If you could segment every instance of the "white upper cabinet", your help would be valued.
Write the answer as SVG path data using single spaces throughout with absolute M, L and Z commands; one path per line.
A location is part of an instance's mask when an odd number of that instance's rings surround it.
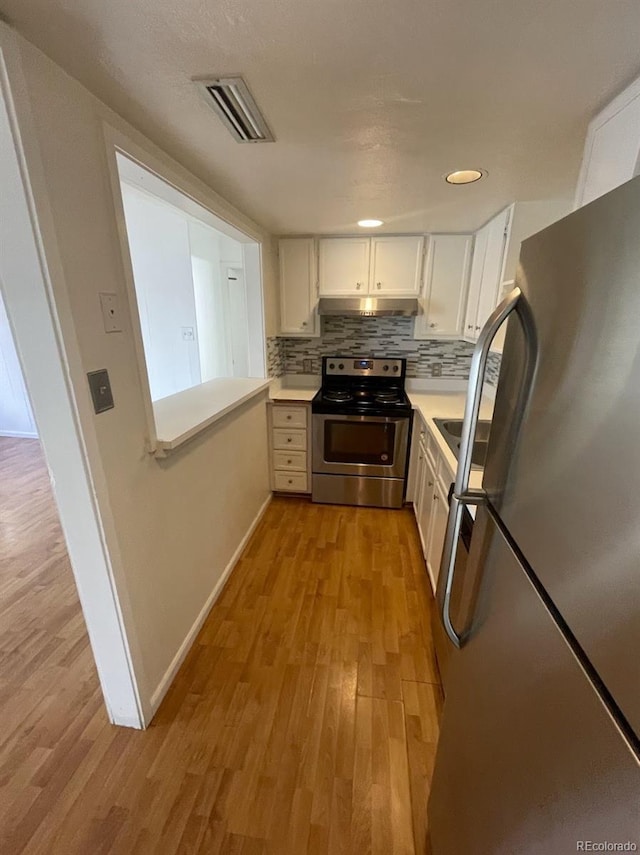
M 475 340 L 479 331 L 478 318 L 478 309 L 481 291 L 483 284 L 483 271 L 490 228 L 490 224 L 486 224 L 475 234 L 475 243 L 470 275 L 467 303 L 463 332 L 465 338 Z
M 640 80 L 639 78 L 604 108 L 590 123 L 586 139 L 580 175 L 578 183 L 574 207 L 578 208 L 606 193 L 629 180 L 639 173 L 640 158 Z
M 490 221 L 487 239 L 480 292 L 478 302 L 478 307 L 474 332 L 475 339 L 498 302 L 502 272 L 509 230 L 512 208 L 507 208 Z
M 279 240 L 280 298 L 281 320 L 280 331 L 283 335 L 307 337 L 319 336 L 319 320 L 316 309 L 317 295 L 317 287 L 315 241 L 311 238 L 293 238 Z
M 419 236 L 390 236 L 371 238 L 360 237 L 352 238 L 320 238 L 319 243 L 319 296 L 418 296 L 420 289 L 421 273 L 424 238 Z
M 430 236 L 425 264 L 423 300 L 425 312 L 415 319 L 414 338 L 419 339 L 438 337 L 460 338 L 462 333 L 474 240 L 473 235 L 463 234 L 439 234 Z
M 379 295 L 418 296 L 420 290 L 424 243 L 423 236 L 389 236 L 371 238 L 371 270 L 369 290 L 370 294 Z
M 559 219 L 567 213 L 568 201 L 551 201 L 518 202 L 503 210 L 476 233 L 474 254 L 471 269 L 468 301 L 463 333 L 465 339 L 475 341 L 494 308 L 513 286 L 522 241 Z M 501 350 L 504 334 L 504 325 L 492 343 L 492 350 Z
M 319 292 L 321 296 L 347 296 L 367 294 L 368 290 L 370 266 L 370 252 L 371 242 L 370 238 L 323 238 L 319 240 Z

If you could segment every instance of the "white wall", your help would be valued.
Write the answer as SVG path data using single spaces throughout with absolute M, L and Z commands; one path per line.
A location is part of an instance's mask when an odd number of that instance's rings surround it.
M 122 193 L 129 245 L 152 399 L 156 400 L 184 390 L 201 382 L 199 351 L 197 337 L 197 323 L 191 262 L 189 226 L 187 217 L 167 204 L 124 183 Z M 192 330 L 193 338 L 187 341 L 182 333 Z
M 63 341 L 75 336 L 79 366 L 72 366 L 71 380 L 88 444 L 90 470 L 96 481 L 97 502 L 106 519 L 105 538 L 110 554 L 117 557 L 114 573 L 116 589 L 125 605 L 124 622 L 132 647 L 133 668 L 147 719 L 162 692 L 175 660 L 251 524 L 269 496 L 265 399 L 255 399 L 211 428 L 161 464 L 146 452 L 148 410 L 130 326 L 121 333 L 104 334 L 98 296 L 101 291 L 115 291 L 126 306 L 125 278 L 104 140 L 104 123 L 132 140 L 155 171 L 166 174 L 196 199 L 263 244 L 269 325 L 267 331 L 274 330 L 275 268 L 270 237 L 107 108 L 27 41 L 15 36 L 33 120 L 29 129 L 24 104 L 17 117 L 31 133 L 27 167 L 41 168 L 42 180 L 34 193 L 36 209 L 53 227 L 44 237 L 46 253 L 57 255 L 61 264 L 52 271 L 52 290 L 56 303 L 68 306 L 68 322 L 62 326 Z M 84 371 L 108 368 L 114 393 L 115 408 L 98 416 L 92 416 Z M 7 27 L 0 27 L 1 38 L 9 39 Z
M 37 431 L 20 364 L 16 350 L 3 299 L 0 290 L 0 436 L 31 437 L 37 437 Z
M 189 225 L 189 231 L 193 277 L 202 383 L 215 378 L 230 376 L 229 353 L 229 345 L 225 320 L 225 307 L 222 283 L 219 243 L 219 235 L 206 225 L 191 221 Z

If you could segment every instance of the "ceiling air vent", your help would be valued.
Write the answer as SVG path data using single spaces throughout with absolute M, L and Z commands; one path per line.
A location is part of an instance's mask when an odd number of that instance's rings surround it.
M 195 80 L 197 84 L 210 106 L 212 106 L 237 141 L 242 143 L 273 142 L 274 138 L 256 104 L 243 78 L 239 76 Z

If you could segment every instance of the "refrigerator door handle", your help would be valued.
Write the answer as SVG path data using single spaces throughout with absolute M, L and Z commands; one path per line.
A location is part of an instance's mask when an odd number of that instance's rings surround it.
M 487 321 L 479 336 L 472 356 L 456 476 L 451 500 L 441 563 L 440 577 L 443 581 L 438 587 L 438 596 L 443 627 L 452 642 L 458 649 L 464 644 L 464 637 L 458 634 L 451 621 L 450 605 L 457 549 L 463 513 L 465 505 L 482 503 L 487 500 L 483 491 L 469 491 L 469 482 L 472 460 L 473 443 L 476 431 L 488 357 L 491 344 L 500 326 L 516 308 L 521 316 L 526 333 L 530 328 L 530 322 L 519 287 L 515 287 L 496 308 Z

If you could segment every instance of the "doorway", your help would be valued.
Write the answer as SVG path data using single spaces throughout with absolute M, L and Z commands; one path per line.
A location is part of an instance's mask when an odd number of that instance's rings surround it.
M 94 476 L 98 465 L 92 450 L 96 446 L 85 398 L 76 394 L 86 383 L 75 339 L 74 324 L 65 300 L 64 275 L 57 252 L 57 235 L 50 220 L 47 187 L 37 149 L 31 144 L 36 137 L 27 93 L 10 81 L 21 80 L 22 69 L 9 32 L 0 30 L 0 57 L 3 73 L 0 79 L 0 246 L 0 289 L 38 433 L 44 456 L 36 448 L 31 457 L 13 452 L 13 461 L 34 476 L 25 504 L 43 502 L 40 511 L 51 516 L 28 527 L 32 542 L 48 527 L 51 540 L 45 546 L 39 541 L 29 547 L 26 573 L 56 557 L 63 567 L 65 543 L 82 614 L 69 598 L 62 610 L 79 628 L 84 618 L 102 695 L 110 722 L 140 728 L 145 721 L 138 693 L 130 644 L 114 579 L 115 557 L 108 544 L 108 522 L 97 505 L 103 489 Z M 31 634 L 12 648 L 11 661 L 22 661 L 34 688 L 38 682 L 35 659 L 29 657 L 43 631 L 34 621 Z M 86 638 L 78 637 L 67 651 L 67 663 L 86 646 Z M 59 651 L 71 639 L 70 628 L 61 628 Z M 45 511 L 48 484 L 50 505 Z M 90 680 L 83 684 L 89 692 Z

